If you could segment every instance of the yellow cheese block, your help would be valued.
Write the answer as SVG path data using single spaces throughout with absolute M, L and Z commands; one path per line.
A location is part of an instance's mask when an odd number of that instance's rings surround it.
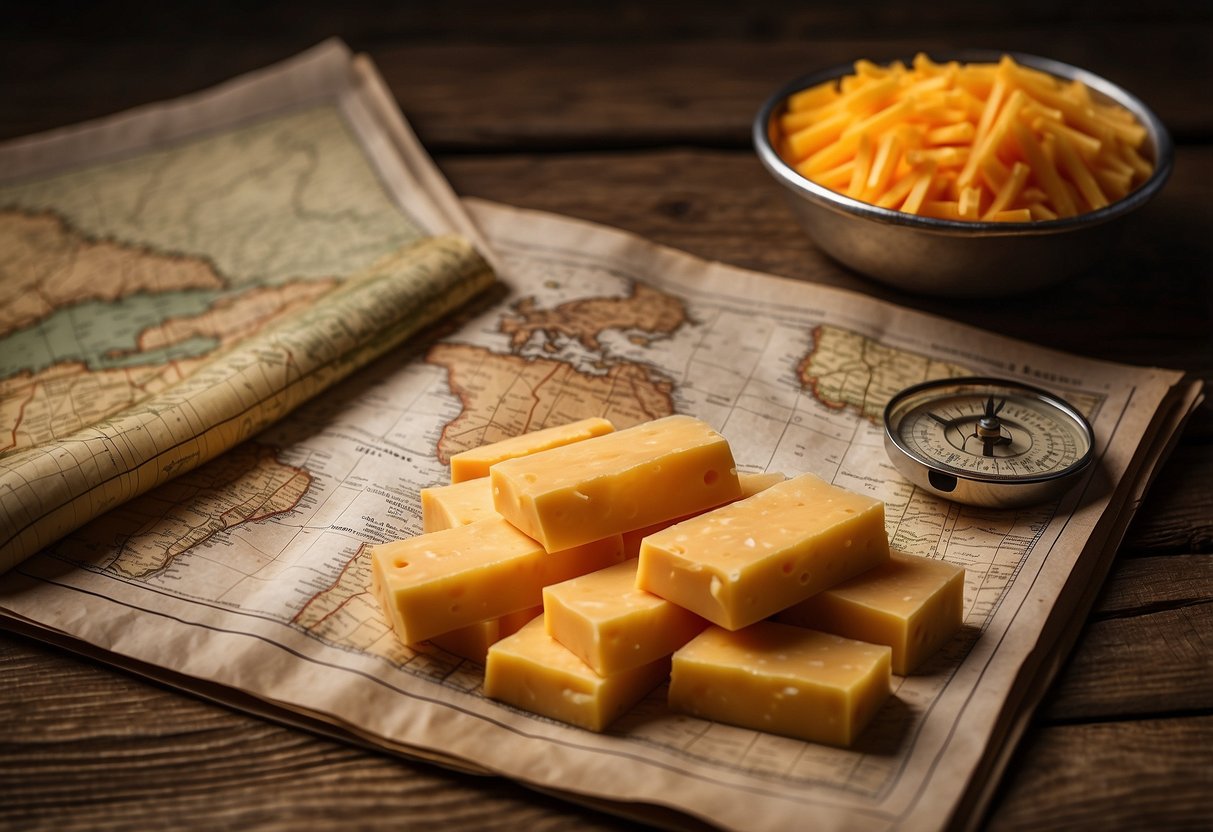
M 638 557 L 642 539 L 647 536 L 689 518 L 688 515 L 658 522 L 639 529 L 627 531 L 622 534 L 625 555 L 628 559 Z M 738 472 L 740 491 L 739 499 L 750 497 L 771 486 L 787 479 L 782 473 L 750 473 Z M 693 517 L 704 512 L 697 512 Z
M 809 473 L 773 486 L 752 497 L 695 517 L 645 538 L 640 549 L 637 587 L 661 596 L 731 631 L 750 625 L 889 559 L 883 502 L 830 485 Z
M 487 476 L 450 485 L 424 488 L 420 491 L 424 532 L 437 531 L 485 519 L 499 516 L 494 507 L 490 482 Z M 742 499 L 785 479 L 783 474 L 756 474 L 738 473 Z M 667 520 L 644 529 L 627 532 L 624 536 L 624 545 L 629 557 L 637 557 L 640 541 L 646 532 L 651 533 L 672 524 L 678 520 Z
M 628 560 L 614 566 L 546 587 L 543 592 L 545 622 L 548 633 L 592 668 L 598 675 L 609 675 L 657 660 L 672 653 L 709 625 L 704 619 L 659 597 L 635 588 L 636 560 Z
M 402 642 L 410 645 L 462 627 L 541 604 L 543 587 L 617 563 L 622 559 L 622 544 L 618 535 L 551 553 L 499 517 L 372 547 L 371 553 L 373 577 L 385 614 Z
M 614 431 L 614 427 L 608 419 L 593 417 L 564 425 L 548 428 L 509 438 L 456 454 L 451 457 L 451 483 L 457 483 L 488 476 L 490 466 L 505 460 L 529 455 L 545 450 L 577 442 Z
M 490 473 L 496 510 L 506 519 L 553 551 L 696 512 L 738 498 L 740 488 L 728 442 L 707 424 L 690 416 L 675 415 L 595 438 L 495 464 Z
M 420 491 L 424 532 L 433 532 L 499 516 L 494 508 L 490 483 L 486 476 L 450 485 L 424 488 Z
M 843 746 L 851 745 L 890 694 L 890 648 L 773 622 L 760 622 L 736 632 L 712 626 L 674 654 L 669 691 L 670 708 L 707 719 L 811 741 Z
M 537 714 L 595 731 L 601 731 L 669 676 L 669 657 L 605 677 L 600 676 L 581 660 L 547 634 L 542 618 L 537 618 L 512 635 L 489 647 L 484 684 L 484 695 Z
M 485 663 L 489 647 L 501 639 L 513 634 L 530 621 L 542 614 L 543 609 L 541 605 L 480 622 L 430 638 L 430 643 L 448 652 L 482 665 Z
M 902 675 L 909 674 L 958 632 L 963 623 L 964 570 L 943 561 L 893 551 L 889 561 L 784 611 L 777 618 L 782 622 L 892 647 L 892 672 Z
M 500 516 L 495 510 L 490 482 L 487 476 L 450 485 L 424 488 L 420 491 L 424 532 L 432 532 L 467 524 L 478 520 Z M 777 473 L 738 473 L 742 498 L 750 496 L 778 482 L 784 481 L 784 475 Z M 630 557 L 636 557 L 644 533 L 650 533 L 669 526 L 678 520 L 668 520 L 643 529 L 627 532 L 624 536 L 624 546 Z

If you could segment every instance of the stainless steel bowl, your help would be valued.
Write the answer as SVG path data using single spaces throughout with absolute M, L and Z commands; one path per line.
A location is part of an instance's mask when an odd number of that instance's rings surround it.
M 1039 289 L 1090 266 L 1111 247 L 1122 219 L 1156 195 L 1169 177 L 1173 164 L 1173 146 L 1166 128 L 1152 111 L 1126 90 L 1085 70 L 1053 60 L 1025 54 L 1009 53 L 1018 62 L 1062 78 L 1080 80 L 1097 96 L 1117 103 L 1132 112 L 1148 133 L 1142 152 L 1156 164 L 1153 174 L 1140 187 L 1105 208 L 1070 218 L 1044 222 L 1014 223 L 952 221 L 917 216 L 874 206 L 845 196 L 801 176 L 777 154 L 772 144 L 773 121 L 784 111 L 787 98 L 795 92 L 852 72 L 850 65 L 829 69 L 791 81 L 769 98 L 754 120 L 753 139 L 760 161 L 784 188 L 799 221 L 815 244 L 839 262 L 880 281 L 915 292 L 954 296 L 1002 296 Z M 936 59 L 994 63 L 1004 52 L 967 52 Z

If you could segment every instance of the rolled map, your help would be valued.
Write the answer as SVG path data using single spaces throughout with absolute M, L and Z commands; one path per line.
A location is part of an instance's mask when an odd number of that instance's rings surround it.
M 495 282 L 491 268 L 469 243 L 457 236 L 432 237 L 384 256 L 303 311 L 218 354 L 180 382 L 116 414 L 63 438 L 0 458 L 0 571 L 6 570 L 108 510 L 206 462 L 248 438 L 469 300 Z

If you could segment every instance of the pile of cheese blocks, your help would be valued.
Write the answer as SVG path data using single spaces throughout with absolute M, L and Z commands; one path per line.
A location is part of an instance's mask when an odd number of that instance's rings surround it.
M 452 457 L 452 484 L 421 491 L 425 534 L 372 547 L 372 589 L 398 637 L 408 645 L 425 641 L 485 664 L 485 695 L 535 713 L 598 732 L 667 679 L 670 708 L 705 718 L 835 745 L 850 745 L 891 692 L 891 673 L 908 674 L 960 628 L 964 571 L 941 561 L 889 552 L 883 502 L 830 485 L 814 476 L 738 475 L 728 442 L 706 423 L 679 414 L 616 432 L 607 420 L 591 419 L 495 443 Z

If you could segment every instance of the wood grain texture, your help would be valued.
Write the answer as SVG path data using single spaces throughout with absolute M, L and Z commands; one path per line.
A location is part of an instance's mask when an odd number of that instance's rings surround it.
M 1093 611 L 1095 620 L 1154 612 L 1213 601 L 1213 556 L 1207 553 L 1118 559 L 1114 565 L 1106 585 Z
M 1182 719 L 1164 719 L 1044 728 L 1031 732 L 1014 764 L 1014 772 L 989 816 L 988 828 L 997 832 L 1082 829 L 1119 830 L 1168 829 L 1207 829 L 1210 817 L 1209 791 L 1213 788 L 1213 715 Z
M 1117 559 L 1081 637 L 1037 717 L 1038 722 L 1083 721 L 1196 711 L 1213 711 L 1213 553 Z
M 1048 0 L 1022 0 L 1013 11 L 987 8 L 958 0 L 937 0 L 929 6 L 909 8 L 897 3 L 869 4 L 859 15 L 850 0 L 772 0 L 743 6 L 728 0 L 701 0 L 692 6 L 676 3 L 653 4 L 639 0 L 600 0 L 592 4 L 553 4 L 544 0 L 516 0 L 507 5 L 489 0 L 459 0 L 438 5 L 384 4 L 369 0 L 352 0 L 339 6 L 312 0 L 271 0 L 251 6 L 224 0 L 207 3 L 180 3 L 171 8 L 134 0 L 113 0 L 97 8 L 59 0 L 49 0 L 10 9 L 6 28 L 15 35 L 32 35 L 49 30 L 86 39 L 103 33 L 113 38 L 182 40 L 254 37 L 268 41 L 295 33 L 316 38 L 334 32 L 367 40 L 417 42 L 483 40 L 518 42 L 574 41 L 604 43 L 696 38 L 791 39 L 822 31 L 878 37 L 884 33 L 918 34 L 956 27 L 993 27 L 1002 19 L 1021 25 L 1071 27 L 1095 23 L 1140 22 L 1144 16 L 1140 0 L 1117 0 L 1059 5 Z M 1189 22 L 1210 17 L 1184 0 L 1157 0 L 1148 8 L 1149 21 Z
M 1043 24 L 1004 13 L 1001 27 L 995 17 L 974 25 L 924 32 L 910 29 L 843 33 L 807 22 L 751 39 L 725 38 L 720 33 L 655 35 L 636 20 L 631 21 L 632 37 L 600 40 L 591 28 L 574 28 L 577 37 L 515 41 L 500 36 L 478 43 L 466 32 L 456 42 L 428 43 L 420 32 L 399 40 L 349 26 L 291 28 L 268 36 L 254 24 L 231 31 L 204 23 L 182 38 L 140 38 L 119 30 L 99 53 L 83 36 L 49 37 L 42 29 L 0 40 L 0 101 L 5 101 L 4 136 L 20 135 L 198 89 L 285 58 L 331 35 L 344 35 L 353 49 L 369 51 L 411 120 L 433 152 L 595 149 L 680 144 L 741 148 L 749 145 L 752 118 L 767 96 L 791 79 L 863 57 L 884 61 L 925 50 L 940 54 L 971 48 L 1022 51 L 1076 64 L 1121 84 L 1149 104 L 1180 139 L 1213 137 L 1213 115 L 1190 102 L 1209 88 L 1210 71 L 1187 57 L 1208 48 L 1206 29 L 1167 22 L 1070 19 Z M 82 46 L 92 55 L 88 74 L 76 71 Z
M 1207 401 L 1193 419 L 1175 451 L 1144 500 L 1139 514 L 1126 537 L 1124 551 L 1134 554 L 1213 552 L 1213 464 L 1213 406 Z M 1213 390 L 1206 375 L 1206 395 L 1213 395 Z
M 1188 602 L 1174 608 L 1089 622 L 1046 706 L 1042 718 L 1049 720 L 1116 718 L 1190 711 L 1213 712 L 1213 599 Z M 1205 578 L 1202 588 L 1190 587 L 1191 592 L 1208 593 L 1207 576 L 1199 576 Z

